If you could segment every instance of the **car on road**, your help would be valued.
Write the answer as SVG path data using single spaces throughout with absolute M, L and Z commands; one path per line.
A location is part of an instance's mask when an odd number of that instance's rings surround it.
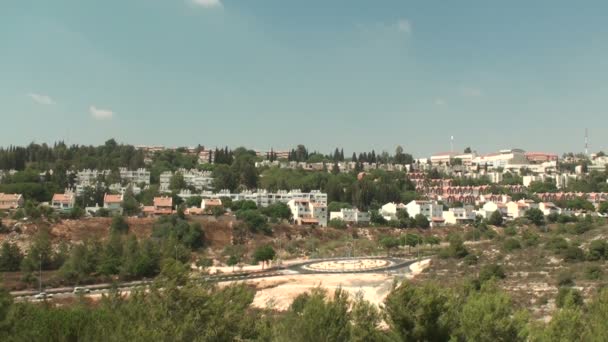
M 35 299 L 40 300 L 49 299 L 53 298 L 53 295 L 45 292 L 40 292 L 34 296 Z
M 74 294 L 86 294 L 90 293 L 90 289 L 83 287 L 75 287 L 73 291 Z

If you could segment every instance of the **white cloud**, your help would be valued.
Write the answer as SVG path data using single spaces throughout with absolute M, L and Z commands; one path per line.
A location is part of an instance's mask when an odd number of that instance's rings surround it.
M 466 97 L 478 97 L 483 95 L 481 94 L 483 94 L 481 89 L 470 87 L 461 87 L 461 89 L 460 90 L 462 95 Z
M 89 111 L 92 117 L 97 120 L 108 120 L 113 118 L 114 114 L 111 110 L 103 109 L 96 108 L 95 106 L 90 106 Z
M 33 93 L 31 93 L 27 95 L 35 102 L 39 104 L 46 105 L 51 105 L 55 103 L 53 99 L 50 96 L 46 95 L 39 94 Z
M 398 31 L 403 33 L 409 35 L 412 33 L 412 25 L 410 21 L 406 19 L 400 19 L 397 23 L 397 29 Z
M 435 98 L 434 104 L 438 106 L 443 106 L 447 103 L 446 102 L 445 100 L 441 98 L 437 98 L 436 100 Z
M 200 6 L 204 8 L 218 8 L 222 7 L 222 4 L 220 0 L 191 0 L 191 2 L 195 5 Z

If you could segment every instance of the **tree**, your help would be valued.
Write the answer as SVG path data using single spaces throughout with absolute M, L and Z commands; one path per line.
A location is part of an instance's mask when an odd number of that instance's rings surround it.
M 414 220 L 416 227 L 422 228 L 425 229 L 429 227 L 430 225 L 429 221 L 425 216 L 421 214 L 417 214 L 414 218 Z
M 504 222 L 502 214 L 500 211 L 501 210 L 495 210 L 497 211 L 493 212 L 488 220 L 488 223 L 491 225 L 498 226 L 502 226 L 503 222 Z
M 169 189 L 175 192 L 179 192 L 181 190 L 186 188 L 187 184 L 182 173 L 181 172 L 177 172 L 170 178 Z
M 266 263 L 274 259 L 274 258 L 276 254 L 275 250 L 269 245 L 265 245 L 260 247 L 259 247 L 255 250 L 254 255 L 254 259 L 256 263 L 262 262 L 262 269 Z
M 599 206 L 598 211 L 599 212 L 603 214 L 608 214 L 608 201 L 603 201 L 605 202 L 601 202 Z
M 472 153 L 472 151 L 470 147 L 466 147 L 464 150 L 464 153 L 467 154 Z
M 392 332 L 396 334 L 401 341 L 449 341 L 451 329 L 447 320 L 443 319 L 443 315 L 448 312 L 451 299 L 450 293 L 437 285 L 429 283 L 420 286 L 416 286 L 409 282 L 402 282 L 399 286 L 393 289 L 386 298 L 384 304 L 387 322 Z
M 387 250 L 387 256 L 390 256 L 390 251 L 395 248 L 399 246 L 400 243 L 398 239 L 397 239 L 393 237 L 387 236 L 380 239 L 380 245 Z
M 540 209 L 536 208 L 531 208 L 525 212 L 525 217 L 537 226 L 540 226 L 544 224 L 544 214 Z
M 521 313 L 513 312 L 511 300 L 506 294 L 498 290 L 491 283 L 481 288 L 483 289 L 479 292 L 473 292 L 467 299 L 460 311 L 459 318 L 460 323 L 456 333 L 460 338 L 456 340 L 471 341 L 526 341 L 525 330 L 527 321 L 527 317 Z
M 0 272 L 9 272 L 18 271 L 20 267 L 21 263 L 23 259 L 23 255 L 20 249 L 17 244 L 12 244 L 5 240 L 2 244 L 0 251 Z
M 404 240 L 403 243 L 409 247 L 409 251 L 411 254 L 411 249 L 412 247 L 416 247 L 421 241 L 422 240 L 421 237 L 416 234 L 409 234 L 409 233 L 404 236 Z
M 234 272 L 234 266 L 238 264 L 240 262 L 239 257 L 233 254 L 233 255 L 230 256 L 227 261 L 227 265 L 232 267 L 232 271 Z
M 425 237 L 425 242 L 431 246 L 431 249 L 433 245 L 438 245 L 440 244 L 440 240 L 438 237 L 434 236 L 429 236 Z
M 129 229 L 129 226 L 127 222 L 123 216 L 119 215 L 115 215 L 112 219 L 112 222 L 110 227 L 110 231 L 113 233 L 119 233 L 124 234 L 128 233 Z

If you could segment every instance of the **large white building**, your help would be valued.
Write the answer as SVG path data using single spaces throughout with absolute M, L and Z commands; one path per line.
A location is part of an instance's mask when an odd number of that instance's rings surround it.
M 294 222 L 299 225 L 318 225 L 323 227 L 327 226 L 328 219 L 327 208 L 326 204 L 320 203 L 305 199 L 292 199 L 287 203 L 291 211 Z
M 306 200 L 327 205 L 327 194 L 318 190 L 314 190 L 310 192 L 302 192 L 299 190 L 294 190 L 290 191 L 280 190 L 276 192 L 269 192 L 265 190 L 248 191 L 237 193 L 232 193 L 226 190 L 224 190 L 216 193 L 208 192 L 203 192 L 200 196 L 203 198 L 229 198 L 233 201 L 244 200 L 250 200 L 256 203 L 257 207 L 264 207 L 278 202 L 287 203 L 291 200 Z
M 395 220 L 397 217 L 397 212 L 400 210 L 406 210 L 405 204 L 401 203 L 389 202 L 381 207 L 380 212 L 380 213 L 384 218 L 384 219 L 389 221 L 391 220 Z
M 414 217 L 420 214 L 426 217 L 429 221 L 433 221 L 433 219 L 441 219 L 443 215 L 443 205 L 439 204 L 434 201 L 428 201 L 414 200 L 409 202 L 405 207 L 410 217 Z
M 184 169 L 180 169 L 176 171 L 181 173 L 184 179 L 185 184 L 194 188 L 199 191 L 208 190 L 212 188 L 213 179 L 211 171 L 188 170 Z M 173 177 L 174 173 L 170 171 L 167 171 L 160 174 L 160 185 L 159 190 L 164 193 L 171 192 L 169 188 L 171 179 Z
M 528 164 L 528 159 L 527 159 L 524 151 L 520 149 L 504 149 L 506 150 L 501 150 L 497 153 L 482 155 L 475 157 L 472 161 L 472 165 L 486 166 L 496 168 L 501 167 L 505 167 L 509 164 Z
M 369 212 L 363 212 L 356 209 L 351 209 L 343 208 L 337 212 L 330 212 L 330 220 L 337 219 L 341 220 L 347 223 L 360 224 L 368 224 L 370 221 L 370 216 Z
M 135 170 L 129 170 L 123 167 L 119 168 L 120 176 L 121 180 L 126 183 L 141 184 L 150 185 L 150 178 L 151 172 L 143 168 Z
M 446 211 L 443 212 L 443 218 L 446 224 L 454 225 L 468 223 L 475 221 L 476 217 L 476 212 L 474 211 L 474 207 L 470 206 L 466 206 L 461 208 L 450 208 Z

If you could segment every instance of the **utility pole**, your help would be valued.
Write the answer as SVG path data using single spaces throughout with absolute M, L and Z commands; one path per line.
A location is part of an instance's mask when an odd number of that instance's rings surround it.
M 41 270 L 42 262 L 42 254 L 40 251 L 39 258 L 39 293 L 43 292 L 42 291 L 42 274 Z

